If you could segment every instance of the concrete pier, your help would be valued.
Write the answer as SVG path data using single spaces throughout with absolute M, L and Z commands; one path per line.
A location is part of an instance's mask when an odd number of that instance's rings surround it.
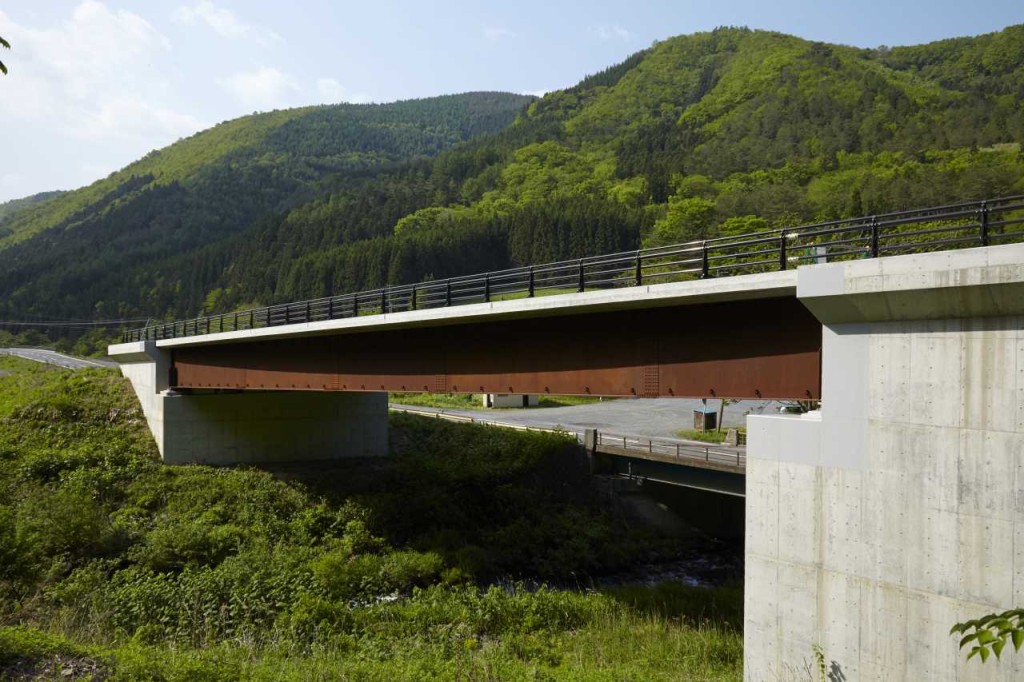
M 276 461 L 329 459 L 388 455 L 387 393 L 304 392 L 276 391 L 191 392 L 180 394 L 168 390 L 169 352 L 156 347 L 152 341 L 113 345 L 108 353 L 121 363 L 122 373 L 131 381 L 164 462 L 171 464 L 202 463 L 222 465 Z
M 1024 655 L 1005 650 L 1002 661 L 968 661 L 949 631 L 954 623 L 1024 604 L 1024 246 L 1016 245 L 806 267 L 798 271 L 797 295 L 823 324 L 822 411 L 801 416 L 751 416 L 748 420 L 745 598 L 745 679 L 753 681 L 817 677 L 816 648 L 823 654 L 830 680 L 1024 680 Z

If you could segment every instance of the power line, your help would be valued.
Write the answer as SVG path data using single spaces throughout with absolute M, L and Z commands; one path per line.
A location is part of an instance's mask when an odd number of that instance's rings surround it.
M 55 327 L 78 328 L 105 327 L 113 327 L 125 324 L 139 322 L 146 322 L 149 318 L 139 318 L 135 319 L 112 320 L 94 321 L 14 321 L 0 320 L 0 327 L 5 326 L 34 327 Z
M 105 323 L 138 322 L 144 322 L 153 318 L 132 318 L 100 320 L 92 319 L 56 318 L 48 320 L 41 314 L 23 312 L 17 313 L 9 310 L 5 311 L 0 310 L 0 321 L 4 321 L 6 317 L 11 316 L 16 317 L 10 323 L 21 323 L 38 322 L 50 324 L 51 323 L 80 323 L 84 324 Z

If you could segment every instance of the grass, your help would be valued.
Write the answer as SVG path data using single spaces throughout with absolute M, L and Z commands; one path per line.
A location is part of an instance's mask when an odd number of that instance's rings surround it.
M 739 679 L 741 672 L 741 594 L 736 588 L 621 588 L 600 593 L 493 582 L 510 575 L 572 584 L 573 578 L 624 568 L 638 557 L 671 556 L 677 541 L 628 527 L 593 503 L 584 464 L 572 442 L 556 434 L 527 433 L 392 415 L 393 457 L 381 460 L 261 469 L 162 466 L 129 385 L 112 370 L 67 371 L 9 357 L 0 360 L 0 452 L 0 680 L 20 676 L 80 679 L 88 675 L 114 680 L 301 680 L 542 679 L 599 680 Z
M 726 431 L 710 430 L 712 431 L 700 431 L 689 429 L 682 429 L 674 432 L 676 436 L 683 439 L 711 443 L 722 443 L 726 436 Z
M 24 628 L 0 628 L 0 659 L 11 669 L 15 661 L 35 665 L 59 657 L 65 661 L 96 661 L 110 680 L 295 680 L 488 680 L 683 680 L 740 680 L 742 643 L 740 630 L 707 624 L 690 626 L 678 619 L 666 619 L 618 607 L 598 595 L 585 598 L 594 604 L 586 622 L 570 629 L 537 629 L 498 636 L 479 636 L 455 623 L 445 623 L 446 635 L 415 635 L 387 640 L 346 637 L 327 638 L 303 651 L 275 643 L 256 650 L 239 642 L 220 642 L 204 648 L 173 648 L 130 641 L 82 646 L 62 636 Z
M 412 393 L 396 392 L 389 394 L 389 402 L 405 405 L 437 408 L 442 409 L 477 410 L 487 410 L 483 407 L 480 394 L 444 393 Z

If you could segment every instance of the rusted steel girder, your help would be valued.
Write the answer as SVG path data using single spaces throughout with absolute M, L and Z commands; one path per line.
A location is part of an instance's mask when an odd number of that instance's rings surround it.
M 175 388 L 338 391 L 387 391 L 546 394 L 656 397 L 661 396 L 782 399 L 820 399 L 821 325 L 795 297 L 521 319 L 364 332 L 344 331 L 328 335 L 176 348 L 173 354 L 171 383 Z

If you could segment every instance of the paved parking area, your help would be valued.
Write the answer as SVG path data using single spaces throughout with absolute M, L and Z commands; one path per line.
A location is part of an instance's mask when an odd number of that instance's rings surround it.
M 693 427 L 693 411 L 702 407 L 700 399 L 659 398 L 655 399 L 626 399 L 610 400 L 586 405 L 550 408 L 514 409 L 500 409 L 477 411 L 416 407 L 411 409 L 455 414 L 509 424 L 547 428 L 562 427 L 570 431 L 580 432 L 587 428 L 657 439 L 676 439 L 675 431 Z M 725 406 L 723 424 L 725 428 L 745 425 L 745 415 L 777 412 L 781 404 L 774 401 L 742 401 Z M 719 410 L 719 400 L 708 400 L 708 409 Z

